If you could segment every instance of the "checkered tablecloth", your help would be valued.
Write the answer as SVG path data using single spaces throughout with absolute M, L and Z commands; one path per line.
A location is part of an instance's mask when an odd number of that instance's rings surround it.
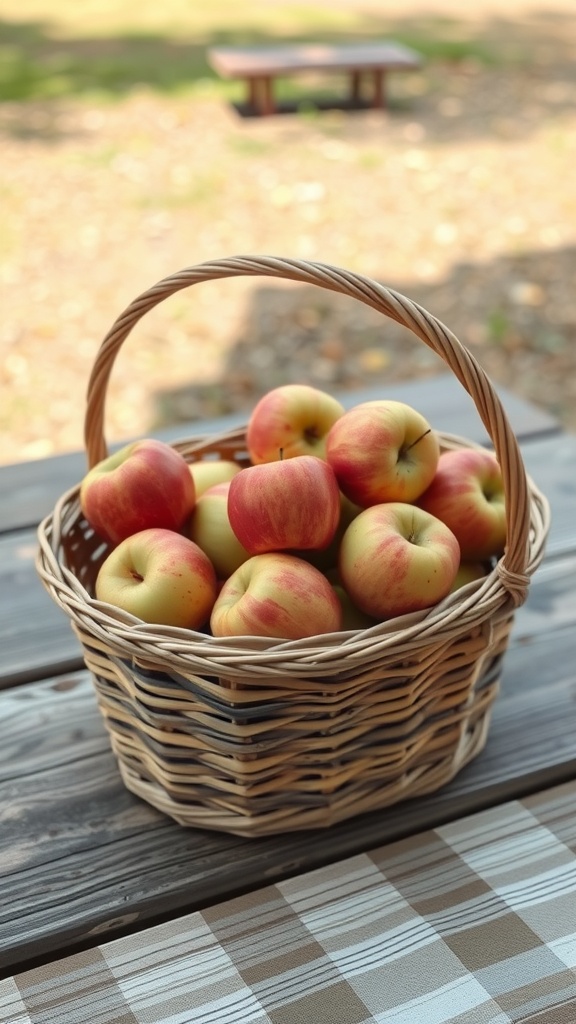
M 0 1021 L 4 1024 L 297 1024 L 508 1024 L 576 1024 L 576 782 L 484 812 L 260 890 L 0 982 Z

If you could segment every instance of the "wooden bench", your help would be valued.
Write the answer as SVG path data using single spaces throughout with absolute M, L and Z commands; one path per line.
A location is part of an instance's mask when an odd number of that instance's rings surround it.
M 273 82 L 277 77 L 307 72 L 348 73 L 350 77 L 350 94 L 346 105 L 353 110 L 367 106 L 383 110 L 386 105 L 385 79 L 389 71 L 406 71 L 418 69 L 422 63 L 422 57 L 415 51 L 397 42 L 376 42 L 363 44 L 343 44 L 337 45 L 317 43 L 259 47 L 215 47 L 208 51 L 209 64 L 222 77 L 228 79 L 244 79 L 247 85 L 247 111 L 260 116 L 273 114 L 281 110 L 273 95 Z M 363 80 L 367 77 L 372 79 L 372 92 L 368 102 L 363 97 Z

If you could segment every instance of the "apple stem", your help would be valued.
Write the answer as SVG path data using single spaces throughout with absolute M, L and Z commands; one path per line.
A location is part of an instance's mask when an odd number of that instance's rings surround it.
M 130 572 L 133 579 L 139 582 L 143 582 L 144 578 L 144 577 L 135 570 L 134 570 Z
M 279 450 L 279 460 L 282 461 L 283 459 L 283 455 L 284 451 L 283 447 L 280 447 Z
M 417 438 L 410 445 L 403 449 L 403 454 L 405 454 L 409 451 L 417 444 L 426 436 L 430 433 L 432 428 L 430 427 L 425 431 Z

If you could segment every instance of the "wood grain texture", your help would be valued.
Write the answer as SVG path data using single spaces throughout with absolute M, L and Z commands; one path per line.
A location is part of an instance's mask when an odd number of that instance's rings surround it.
M 187 911 L 363 850 L 477 810 L 576 777 L 576 557 L 553 558 L 535 579 L 528 605 L 518 612 L 487 746 L 482 754 L 440 793 L 355 819 L 329 830 L 250 840 L 180 827 L 128 793 L 122 785 L 96 705 L 95 695 L 86 672 L 21 687 L 0 693 L 0 719 L 6 724 L 0 783 L 0 970 L 9 973 L 33 957 L 60 953 L 67 948 L 145 925 L 165 915 Z
M 82 479 L 87 467 L 85 454 L 81 451 L 45 459 L 0 467 L 0 533 L 35 526 L 52 510 L 58 498 Z M 386 389 L 380 387 L 337 395 L 346 407 L 361 401 L 385 397 L 405 402 L 420 410 L 438 430 L 460 434 L 483 443 L 488 439 L 473 402 L 452 374 L 443 374 L 431 380 L 413 381 Z M 557 420 L 501 387 L 498 392 L 513 428 L 519 437 L 553 433 L 559 430 Z M 245 422 L 245 417 L 235 414 L 218 419 L 179 425 L 161 430 L 153 431 L 153 435 L 167 441 L 228 430 Z
M 552 509 L 552 522 L 547 544 L 547 556 L 561 554 L 576 550 L 576 435 L 560 434 L 559 436 L 532 440 L 521 447 L 526 470 L 533 478 L 536 484 L 549 499 Z
M 533 582 L 528 603 L 518 612 L 488 744 L 479 758 L 438 794 L 359 818 L 327 831 L 251 840 L 182 828 L 129 793 L 122 784 L 78 645 L 67 620 L 45 592 L 34 570 L 35 526 L 61 494 L 80 479 L 85 466 L 83 453 L 0 469 L 0 573 L 0 685 L 11 687 L 0 693 L 0 720 L 3 724 L 0 777 L 0 973 L 9 973 L 33 960 L 141 927 L 162 917 L 191 910 L 434 825 L 482 807 L 562 781 L 576 774 L 576 688 L 573 669 L 576 657 L 576 538 L 574 523 L 576 439 L 559 435 L 556 421 L 506 393 L 500 393 L 517 434 L 530 439 L 523 447 L 527 469 L 552 501 L 553 519 L 547 558 Z M 440 429 L 487 441 L 471 399 L 451 375 L 392 388 L 388 395 L 418 407 Z M 229 417 L 218 423 L 183 426 L 159 434 L 167 439 L 230 428 L 239 418 Z M 348 397 L 348 404 L 382 395 L 377 389 Z
M 69 621 L 44 588 L 36 572 L 34 563 L 37 547 L 36 532 L 30 529 L 0 536 L 0 688 L 70 671 L 83 666 L 81 647 L 73 634 Z

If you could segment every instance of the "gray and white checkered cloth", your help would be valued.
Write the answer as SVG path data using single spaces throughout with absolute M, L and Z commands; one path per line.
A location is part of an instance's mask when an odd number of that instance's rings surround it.
M 0 1023 L 5 1024 L 411 1024 L 576 1024 L 576 782 L 480 813 L 258 891 L 0 982 Z

